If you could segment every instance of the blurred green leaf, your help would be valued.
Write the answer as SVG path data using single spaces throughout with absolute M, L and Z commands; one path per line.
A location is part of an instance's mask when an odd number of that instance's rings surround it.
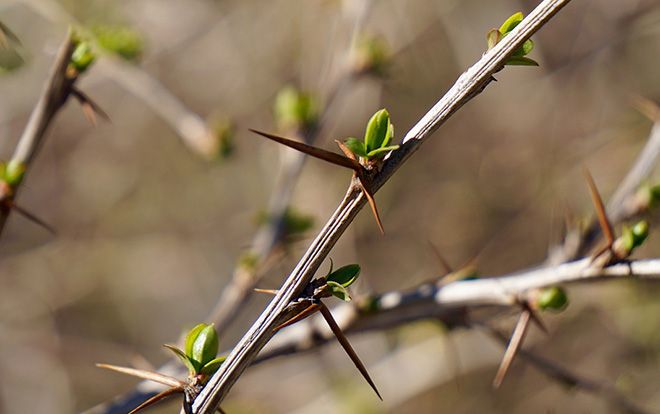
M 89 42 L 85 41 L 78 41 L 77 45 L 76 45 L 71 57 L 71 65 L 80 73 L 85 72 L 89 67 L 95 61 L 96 57 Z
M 276 97 L 274 111 L 275 115 L 275 119 L 279 129 L 284 131 L 295 129 L 312 128 L 318 122 L 318 108 L 315 100 L 312 95 L 298 90 L 290 86 L 282 89 Z
M 555 286 L 547 288 L 541 290 L 538 297 L 537 302 L 539 309 L 544 310 L 550 310 L 559 311 L 565 309 L 568 305 L 568 298 L 563 288 Z
M 98 43 L 102 48 L 118 55 L 124 59 L 130 61 L 136 61 L 142 56 L 144 49 L 144 40 L 140 32 L 128 26 L 122 25 L 113 25 L 104 24 L 100 25 L 96 25 L 91 28 L 91 32 L 95 35 Z

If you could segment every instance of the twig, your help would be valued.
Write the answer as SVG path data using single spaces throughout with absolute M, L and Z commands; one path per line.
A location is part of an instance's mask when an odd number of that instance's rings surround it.
M 47 130 L 58 111 L 63 107 L 71 93 L 78 76 L 67 76 L 67 70 L 74 47 L 71 33 L 69 33 L 59 49 L 49 76 L 38 102 L 32 112 L 25 128 L 18 142 L 10 162 L 23 166 L 27 172 L 45 137 Z M 0 233 L 2 232 L 12 208 L 2 208 L 0 212 Z M 13 188 L 13 197 L 15 197 L 20 185 L 18 182 Z
M 366 201 L 357 185 L 351 185 L 344 199 L 291 274 L 283 284 L 278 294 L 233 350 L 217 373 L 212 377 L 193 405 L 193 412 L 197 414 L 212 414 L 242 373 L 247 368 L 273 335 L 273 329 L 291 316 L 285 310 L 288 304 L 299 296 L 327 255 Z M 384 184 L 412 153 L 456 111 L 484 89 L 492 79 L 492 75 L 502 68 L 508 57 L 571 0 L 545 0 L 506 37 L 480 59 L 477 63 L 461 76 L 450 90 L 407 134 L 400 149 L 394 152 L 386 162 L 381 172 L 374 177 L 374 191 Z

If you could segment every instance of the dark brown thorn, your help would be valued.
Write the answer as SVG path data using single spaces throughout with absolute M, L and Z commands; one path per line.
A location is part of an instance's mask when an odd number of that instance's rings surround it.
M 436 258 L 443 268 L 445 273 L 440 277 L 440 281 L 441 280 L 448 275 L 453 272 L 452 268 L 444 257 L 440 252 L 436 245 L 429 240 L 427 240 L 428 245 Z
M 258 293 L 263 293 L 273 295 L 277 295 L 278 291 L 279 290 L 269 289 L 254 288 L 253 290 Z
M 376 386 L 369 374 L 366 368 L 362 362 L 332 315 L 331 311 L 320 301 L 320 311 L 335 336 L 356 367 L 374 391 L 380 400 L 382 401 L 383 399 Z
M 357 172 L 363 168 L 357 161 L 326 150 L 287 138 L 260 131 L 253 129 L 248 129 L 252 132 L 279 143 L 311 156 L 342 167 L 350 169 Z
M 97 122 L 96 117 L 97 114 L 105 120 L 110 122 L 109 116 L 101 109 L 99 105 L 94 102 L 90 97 L 80 90 L 74 86 L 71 89 L 71 93 L 79 102 L 81 106 L 83 113 L 90 123 L 95 127 L 97 126 Z
M 499 388 L 514 358 L 521 346 L 528 327 L 531 314 L 528 310 L 523 310 L 521 313 L 510 339 L 499 367 L 493 382 L 493 388 Z
M 171 387 L 181 387 L 185 386 L 185 383 L 177 378 L 162 374 L 157 372 L 142 370 L 131 368 L 106 364 L 96 363 L 97 367 L 110 370 L 128 375 L 155 382 Z
M 318 303 L 312 303 L 312 304 L 285 322 L 281 324 L 275 328 L 275 332 L 277 332 L 281 329 L 291 325 L 300 321 L 310 316 L 314 313 L 319 310 L 320 306 Z
M 606 210 L 599 192 L 591 175 L 588 169 L 584 168 L 583 173 L 587 181 L 589 188 L 593 204 L 594 204 L 601 229 L 606 239 L 608 249 L 614 244 L 614 233 L 610 222 L 607 216 Z
M 362 179 L 358 179 L 359 184 L 363 192 L 367 199 L 378 226 L 380 230 L 381 234 L 385 234 L 384 228 L 381 220 L 379 214 L 376 204 L 375 200 L 372 194 L 367 188 L 362 181 Z
M 528 311 L 530 314 L 530 318 L 532 322 L 536 324 L 536 325 L 540 330 L 546 334 L 549 334 L 547 327 L 538 314 L 530 305 L 528 302 L 524 301 L 522 304 L 523 309 Z
M 344 143 L 339 140 L 335 140 L 335 142 L 343 153 L 349 158 L 355 161 L 358 161 L 355 155 Z
M 141 404 L 137 407 L 129 412 L 128 414 L 134 414 L 155 404 L 166 398 L 178 393 L 183 393 L 183 387 L 172 387 L 148 399 Z
M 45 229 L 52 234 L 56 236 L 56 230 L 51 226 L 47 223 L 32 213 L 15 203 L 14 201 L 8 200 L 6 202 L 10 208 L 14 210 L 23 216 L 30 221 L 40 226 Z

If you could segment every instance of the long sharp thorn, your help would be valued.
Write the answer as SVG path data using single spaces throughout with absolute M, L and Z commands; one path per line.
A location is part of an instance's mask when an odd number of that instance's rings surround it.
M 56 230 L 51 226 L 47 223 L 38 217 L 22 207 L 18 205 L 13 201 L 9 201 L 9 207 L 17 212 L 23 216 L 30 221 L 42 227 L 52 234 L 56 236 Z
M 588 184 L 592 200 L 595 207 L 600 226 L 606 239 L 608 248 L 612 246 L 614 242 L 614 233 L 610 222 L 607 216 L 605 207 L 599 192 L 589 171 L 585 167 L 583 172 Z
M 320 305 L 316 303 L 313 303 L 302 311 L 291 318 L 285 322 L 275 328 L 275 332 L 277 332 L 281 329 L 296 323 L 310 316 L 314 313 L 319 310 Z
M 380 231 L 384 236 L 385 232 L 376 204 L 375 200 L 370 192 L 364 184 L 360 178 L 359 182 L 362 190 L 367 199 Z
M 499 388 L 514 358 L 521 346 L 528 327 L 531 314 L 528 310 L 523 310 L 519 318 L 515 328 L 512 334 L 504 355 L 493 382 L 493 388 Z
M 137 407 L 129 412 L 128 414 L 133 414 L 159 402 L 160 401 L 175 394 L 183 392 L 183 387 L 172 387 L 148 399 L 141 404 Z
M 278 291 L 279 290 L 254 288 L 254 291 L 258 293 L 263 293 L 273 295 L 277 295 Z
M 320 311 L 335 336 L 356 367 L 374 391 L 380 400 L 382 401 L 383 399 L 367 370 L 348 340 L 335 320 L 327 306 L 321 302 L 320 305 Z
M 107 364 L 96 364 L 97 367 L 110 370 L 121 373 L 152 381 L 175 388 L 178 387 L 182 387 L 186 384 L 176 378 L 155 372 L 135 369 L 133 368 L 124 367 Z
M 269 139 L 304 153 L 311 156 L 342 167 L 350 169 L 354 171 L 358 171 L 363 168 L 357 161 L 341 155 L 316 147 L 297 141 L 283 137 L 260 131 L 253 129 L 249 129 L 250 131 Z

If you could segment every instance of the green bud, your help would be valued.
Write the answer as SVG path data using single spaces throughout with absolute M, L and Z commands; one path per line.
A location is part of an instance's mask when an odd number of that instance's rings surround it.
M 568 306 L 568 298 L 563 288 L 555 286 L 543 289 L 539 293 L 537 300 L 537 305 L 539 309 L 544 310 L 549 310 L 560 311 L 564 309 Z
M 627 252 L 632 252 L 636 248 L 640 246 L 645 241 L 648 236 L 649 230 L 649 225 L 646 219 L 638 222 L 634 225 L 632 227 L 624 226 L 621 238 L 623 245 Z
M 185 351 L 187 356 L 201 366 L 205 365 L 216 357 L 218 350 L 218 337 L 213 324 L 200 324 L 193 328 L 186 338 L 185 345 Z
M 364 142 L 358 139 L 353 137 L 349 137 L 348 139 L 344 141 L 344 144 L 357 156 L 366 158 L 367 154 Z
M 345 288 L 349 287 L 352 284 L 356 281 L 359 275 L 361 269 L 358 264 L 349 264 L 329 273 L 326 277 L 327 282 L 333 282 L 338 284 Z
M 142 35 L 136 30 L 127 26 L 119 25 L 96 25 L 91 30 L 95 35 L 98 43 L 102 48 L 114 53 L 126 60 L 132 61 L 136 61 L 142 56 L 144 47 L 144 41 Z
M 312 128 L 318 122 L 318 108 L 315 99 L 309 94 L 299 91 L 292 87 L 286 87 L 279 92 L 275 100 L 275 107 L 274 109 L 276 122 L 280 130 L 287 130 L 307 128 Z
M 376 37 L 364 36 L 359 39 L 352 57 L 354 71 L 358 73 L 369 73 L 377 75 L 384 74 L 390 62 L 391 54 L 388 46 L 384 39 L 380 37 Z
M 367 125 L 365 133 L 364 141 L 367 153 L 387 145 L 389 141 L 387 141 L 390 130 L 390 120 L 388 111 L 385 109 L 381 109 L 374 114 L 370 119 Z
M 501 26 L 498 31 L 503 35 L 507 35 L 510 32 L 523 20 L 524 16 L 522 12 L 517 12 L 509 17 Z
M 79 73 L 85 72 L 88 68 L 94 61 L 96 57 L 88 41 L 78 41 L 72 54 L 70 63 L 73 68 Z
M 201 373 L 208 376 L 213 375 L 219 368 L 226 359 L 226 356 L 221 356 L 212 360 L 207 363 L 201 368 L 200 373 Z
M 499 29 L 494 29 L 488 32 L 487 37 L 488 50 L 492 49 L 501 39 L 505 37 L 523 20 L 524 16 L 521 12 L 518 12 L 509 17 L 501 26 Z M 514 51 L 510 58 L 507 60 L 506 65 L 530 66 L 539 66 L 537 62 L 530 58 L 525 57 L 534 49 L 534 43 L 531 39 L 527 39 L 521 47 Z
M 11 159 L 7 165 L 3 169 L 3 176 L 5 181 L 12 187 L 14 187 L 19 184 L 22 180 L 26 169 L 24 164 Z

